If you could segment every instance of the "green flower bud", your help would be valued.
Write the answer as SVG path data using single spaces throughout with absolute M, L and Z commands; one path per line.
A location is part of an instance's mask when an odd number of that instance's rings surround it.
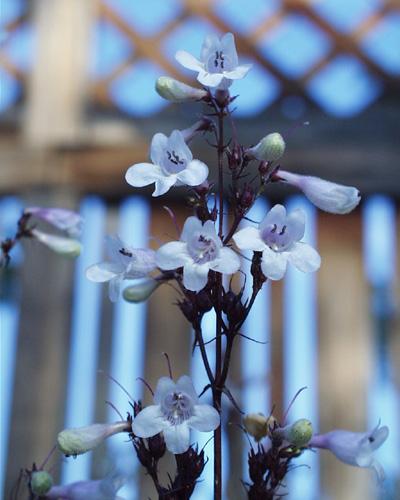
M 208 94 L 205 90 L 192 87 L 172 78 L 166 76 L 162 76 L 157 79 L 155 88 L 158 94 L 165 99 L 175 103 L 180 103 L 190 101 L 195 101 L 200 100 Z
M 46 495 L 51 488 L 53 484 L 53 478 L 47 471 L 41 470 L 40 471 L 36 471 L 32 473 L 31 479 L 30 483 L 32 491 L 35 495 L 42 496 Z
M 149 279 L 138 284 L 125 288 L 123 292 L 123 298 L 128 302 L 135 303 L 139 303 L 143 302 L 148 299 L 151 295 L 158 287 L 161 283 L 153 279 Z
M 285 427 L 276 429 L 273 433 L 274 436 L 283 438 L 284 439 L 297 448 L 301 448 L 306 446 L 309 442 L 313 435 L 313 431 L 312 424 L 309 420 L 305 419 L 300 419 L 292 424 Z
M 31 233 L 33 237 L 53 251 L 65 257 L 75 258 L 79 256 L 82 248 L 80 242 L 74 239 L 70 238 L 53 235 L 45 233 L 36 229 L 32 229 Z
M 246 430 L 256 441 L 260 441 L 262 438 L 267 436 L 268 432 L 268 428 L 269 418 L 265 417 L 262 413 L 254 413 L 252 414 L 248 414 L 244 417 L 243 422 L 244 426 Z
M 285 151 L 285 142 L 281 134 L 277 133 L 271 133 L 266 136 L 255 146 L 247 150 L 248 155 L 257 159 L 261 161 L 267 161 L 272 162 L 276 161 L 282 157 Z

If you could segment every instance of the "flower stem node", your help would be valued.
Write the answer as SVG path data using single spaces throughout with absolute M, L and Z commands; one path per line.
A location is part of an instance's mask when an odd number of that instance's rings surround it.
M 252 413 L 246 415 L 243 420 L 243 423 L 246 430 L 257 442 L 268 435 L 268 423 L 269 419 L 261 413 Z
M 162 283 L 153 279 L 150 279 L 128 287 L 124 289 L 123 293 L 123 297 L 127 302 L 136 303 L 140 303 L 146 301 L 158 287 Z
M 32 492 L 35 495 L 42 496 L 46 495 L 51 488 L 53 484 L 53 479 L 49 472 L 42 470 L 33 472 L 31 477 L 30 484 Z
M 246 152 L 248 156 L 255 158 L 261 161 L 265 161 L 272 162 L 279 160 L 284 154 L 286 145 L 284 140 L 280 133 L 271 133 L 264 137 L 255 147 L 249 148 Z
M 207 93 L 205 90 L 192 87 L 170 77 L 166 76 L 162 76 L 157 79 L 155 88 L 158 94 L 165 99 L 171 102 L 177 103 L 181 103 L 191 101 L 197 101 L 202 99 L 206 97 Z
M 71 428 L 61 431 L 58 435 L 57 440 L 60 451 L 67 456 L 74 456 L 82 454 L 92 450 L 101 444 L 104 440 L 112 435 L 122 432 L 126 432 L 130 430 L 130 424 L 125 421 L 121 421 L 111 424 L 95 424 L 88 426 L 77 428 Z
M 282 428 L 277 428 L 273 433 L 273 437 L 280 437 L 286 440 L 292 445 L 297 448 L 302 448 L 306 446 L 309 442 L 313 436 L 313 432 L 312 423 L 308 420 L 303 418 L 298 420 L 292 424 Z

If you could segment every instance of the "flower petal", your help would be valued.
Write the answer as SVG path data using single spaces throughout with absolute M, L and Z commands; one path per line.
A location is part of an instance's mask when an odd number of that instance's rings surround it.
M 165 156 L 166 148 L 167 150 L 168 139 L 166 135 L 161 133 L 156 133 L 153 137 L 151 142 L 150 149 L 150 156 L 151 160 L 154 164 L 158 166 L 162 165 L 163 160 Z
M 282 279 L 286 271 L 287 263 L 287 252 L 275 252 L 266 246 L 263 252 L 261 266 L 262 271 L 264 275 L 268 278 L 272 280 L 278 280 Z
M 160 167 L 157 165 L 149 163 L 140 163 L 132 166 L 127 170 L 125 177 L 127 183 L 135 187 L 141 187 L 146 186 L 158 180 L 163 177 L 163 174 Z
M 235 68 L 238 64 L 238 57 L 235 45 L 234 36 L 232 33 L 227 33 L 221 38 L 221 42 L 220 42 L 222 50 L 225 55 L 231 62 Z
M 158 380 L 156 389 L 154 395 L 154 402 L 157 404 L 161 404 L 162 400 L 163 400 L 167 393 L 175 390 L 177 384 L 169 377 L 164 377 L 166 376 L 162 377 Z
M 300 241 L 304 237 L 305 227 L 305 212 L 301 209 L 296 209 L 287 216 L 286 221 L 287 231 L 293 241 Z
M 287 252 L 289 261 L 298 269 L 303 272 L 313 272 L 318 270 L 321 264 L 321 260 L 320 256 L 316 250 L 308 244 L 302 242 L 294 243 L 289 252 Z
M 375 471 L 377 480 L 380 484 L 384 482 L 385 478 L 385 473 L 383 468 L 381 464 L 375 459 L 374 458 L 371 462 L 370 467 L 371 468 Z
M 188 426 L 186 422 L 182 423 L 183 424 L 168 427 L 163 430 L 164 437 L 167 449 L 171 452 L 175 454 L 180 454 L 185 452 L 188 450 L 190 443 L 190 431 Z
M 210 34 L 205 37 L 201 49 L 201 54 L 200 56 L 202 63 L 206 63 L 210 55 L 214 54 L 216 50 L 220 50 L 220 46 L 221 44 L 219 38 L 216 34 Z
M 177 179 L 183 183 L 189 186 L 197 186 L 206 180 L 209 172 L 207 165 L 202 162 L 198 160 L 193 160 L 188 163 L 185 169 L 178 173 L 177 174 Z
M 224 77 L 233 80 L 240 79 L 244 78 L 251 68 L 252 67 L 251 63 L 246 65 L 241 65 L 230 71 L 226 71 L 223 73 Z
M 192 416 L 187 420 L 187 424 L 192 428 L 202 432 L 209 432 L 215 430 L 220 424 L 220 416 L 217 410 L 210 405 L 206 404 L 200 404 L 194 406 L 194 412 Z
M 204 85 L 210 87 L 214 87 L 218 86 L 221 82 L 225 76 L 221 73 L 210 73 L 203 70 L 201 70 L 197 76 L 197 80 Z
M 159 268 L 165 270 L 171 270 L 179 268 L 185 265 L 186 263 L 191 261 L 191 257 L 189 255 L 187 251 L 187 247 L 186 243 L 179 241 L 174 241 L 165 244 L 158 249 L 156 253 L 156 263 Z
M 132 430 L 136 436 L 143 438 L 151 437 L 163 431 L 168 424 L 168 421 L 166 421 L 162 413 L 160 405 L 150 405 L 139 412 L 132 422 Z
M 260 232 L 256 227 L 248 226 L 236 232 L 233 236 L 233 239 L 240 250 L 264 251 L 266 245 L 260 236 Z
M 283 205 L 277 204 L 267 213 L 265 217 L 261 222 L 259 226 L 260 232 L 272 225 L 272 227 L 275 223 L 278 227 L 284 225 L 286 221 L 286 210 Z
M 186 219 L 181 235 L 180 239 L 185 242 L 189 241 L 192 235 L 197 231 L 201 231 L 203 226 L 202 225 L 201 221 L 196 217 L 195 216 L 191 216 Z
M 184 139 L 182 132 L 178 130 L 174 130 L 171 134 L 170 138 L 168 140 L 168 147 L 170 151 L 175 151 L 178 156 L 182 159 L 187 160 L 185 161 L 190 162 L 193 158 L 191 151 L 187 145 Z
M 177 390 L 181 390 L 187 394 L 192 400 L 192 404 L 197 404 L 198 400 L 198 397 L 190 377 L 186 375 L 182 375 L 178 380 L 176 384 Z
M 109 287 L 108 292 L 109 298 L 112 302 L 116 302 L 120 296 L 120 292 L 123 279 L 123 275 L 117 275 L 109 281 Z
M 231 249 L 227 247 L 224 247 L 219 250 L 219 254 L 218 258 L 210 262 L 210 268 L 218 272 L 225 274 L 232 274 L 236 273 L 239 269 L 241 264 L 239 256 Z
M 199 265 L 192 262 L 189 262 L 185 264 L 183 271 L 183 283 L 185 287 L 189 290 L 197 292 L 203 289 L 206 285 L 208 280 L 209 266 L 208 264 L 203 264 Z
M 188 69 L 199 72 L 200 71 L 204 68 L 204 65 L 197 59 L 194 56 L 187 52 L 182 50 L 179 50 L 175 55 L 176 60 L 183 66 Z
M 171 175 L 163 177 L 162 177 L 155 181 L 155 189 L 151 196 L 155 197 L 160 196 L 165 193 L 175 184 L 177 179 L 175 175 Z
M 125 268 L 122 264 L 113 262 L 102 262 L 93 265 L 86 269 L 86 277 L 91 281 L 100 283 L 109 281 L 119 274 L 123 272 Z

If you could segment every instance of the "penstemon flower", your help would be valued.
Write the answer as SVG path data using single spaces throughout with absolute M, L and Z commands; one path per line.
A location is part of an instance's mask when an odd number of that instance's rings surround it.
M 108 255 L 111 260 L 98 263 L 91 266 L 86 270 L 86 277 L 90 280 L 96 282 L 109 282 L 109 294 L 110 300 L 114 302 L 118 299 L 122 282 L 123 280 L 132 279 L 136 279 L 145 277 L 155 269 L 155 252 L 150 249 L 136 249 L 124 244 L 118 236 L 108 236 L 106 239 L 106 244 Z
M 168 450 L 175 454 L 181 454 L 188 450 L 190 443 L 190 428 L 203 432 L 209 432 L 215 430 L 220 424 L 220 416 L 216 409 L 206 404 L 200 404 L 191 379 L 186 375 L 179 378 L 176 384 L 170 377 L 163 377 L 159 379 L 154 396 L 154 405 L 149 406 L 140 411 L 133 421 L 132 426 L 133 433 L 138 437 L 147 438 L 163 432 L 166 445 Z
M 46 499 L 65 500 L 123 500 L 122 497 L 117 496 L 118 490 L 123 486 L 124 480 L 121 476 L 116 475 L 99 480 L 78 481 L 70 484 L 53 486 L 46 494 Z
M 80 242 L 74 239 L 50 234 L 44 232 L 37 229 L 31 229 L 31 236 L 54 252 L 66 257 L 74 258 L 79 256 L 82 248 Z
M 379 462 L 374 458 L 374 453 L 386 440 L 389 434 L 389 430 L 387 426 L 381 427 L 379 423 L 372 431 L 363 433 L 344 430 L 334 430 L 325 434 L 316 435 L 310 440 L 309 445 L 311 447 L 327 449 L 333 453 L 338 459 L 347 464 L 355 466 L 371 468 L 375 470 L 379 482 L 383 481 L 385 476 L 383 468 Z
M 66 209 L 60 208 L 30 207 L 24 210 L 24 213 L 31 215 L 52 225 L 65 232 L 71 236 L 75 237 L 80 235 L 82 223 L 82 218 L 76 212 Z
M 126 181 L 131 185 L 135 187 L 142 187 L 150 184 L 155 183 L 155 189 L 152 196 L 159 196 L 165 193 L 174 185 L 181 185 L 196 186 L 205 181 L 208 175 L 208 167 L 202 162 L 193 158 L 193 156 L 183 137 L 182 133 L 178 130 L 174 130 L 169 138 L 162 133 L 158 133 L 153 136 L 150 149 L 150 156 L 152 163 L 141 163 L 131 166 L 126 173 Z
M 305 176 L 279 170 L 277 177 L 300 189 L 311 202 L 319 208 L 327 212 L 338 214 L 346 214 L 352 211 L 359 203 L 361 198 L 360 193 L 357 188 L 349 186 L 342 185 L 328 181 L 312 176 Z
M 203 225 L 197 217 L 192 216 L 187 219 L 184 225 L 180 240 L 167 243 L 159 248 L 156 254 L 156 262 L 159 268 L 166 270 L 171 270 L 183 267 L 183 284 L 189 290 L 198 292 L 206 286 L 210 269 L 224 274 L 233 274 L 239 270 L 240 266 L 240 260 L 234 251 L 227 247 L 224 247 L 219 237 L 216 232 L 213 221 L 208 221 Z
M 210 35 L 206 37 L 203 43 L 199 60 L 187 52 L 181 50 L 176 53 L 176 60 L 183 66 L 191 70 L 198 72 L 197 80 L 204 85 L 210 87 L 219 87 L 217 86 L 228 87 L 232 82 L 232 80 L 241 79 L 247 74 L 252 65 L 239 65 L 233 33 L 227 33 L 221 38 L 215 35 Z
M 288 261 L 301 271 L 312 272 L 318 270 L 320 266 L 320 257 L 317 251 L 309 245 L 300 241 L 304 237 L 305 225 L 305 214 L 300 208 L 287 215 L 285 207 L 281 205 L 275 205 L 268 213 L 260 224 L 258 229 L 253 227 L 246 227 L 238 231 L 233 237 L 236 244 L 241 250 L 250 250 L 262 252 L 261 269 L 265 276 L 272 280 L 281 280 L 285 274 Z

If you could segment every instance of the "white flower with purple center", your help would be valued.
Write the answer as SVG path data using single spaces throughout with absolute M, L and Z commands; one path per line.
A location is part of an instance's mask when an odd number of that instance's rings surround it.
M 155 252 L 150 249 L 136 249 L 124 244 L 119 237 L 113 236 L 106 237 L 107 252 L 110 259 L 91 266 L 86 270 L 86 277 L 90 280 L 96 282 L 109 282 L 109 296 L 111 301 L 115 302 L 119 297 L 121 285 L 123 280 L 136 279 L 145 277 L 156 268 L 155 259 Z
M 166 443 L 167 449 L 176 455 L 186 452 L 190 445 L 190 428 L 203 432 L 210 432 L 216 429 L 220 424 L 220 416 L 216 409 L 207 404 L 200 404 L 191 379 L 186 375 L 179 378 L 176 384 L 170 377 L 163 377 L 159 379 L 154 396 L 154 405 L 149 406 L 140 411 L 133 421 L 132 426 L 133 433 L 140 438 L 149 438 L 162 432 Z
M 232 249 L 224 246 L 216 232 L 215 226 L 212 221 L 208 221 L 203 225 L 197 217 L 192 216 L 187 219 L 183 228 L 180 240 L 167 243 L 159 248 L 156 254 L 156 262 L 159 268 L 166 270 L 171 270 L 183 267 L 183 285 L 189 290 L 197 292 L 206 286 L 210 269 L 224 274 L 233 274 L 239 270 L 240 266 L 240 259 Z
M 174 130 L 169 138 L 162 133 L 158 133 L 153 136 L 150 149 L 150 156 L 152 163 L 141 163 L 131 166 L 126 173 L 126 181 L 131 185 L 135 187 L 142 187 L 153 183 L 156 185 L 152 196 L 159 196 L 165 193 L 174 185 L 181 185 L 196 186 L 204 182 L 208 175 L 208 167 L 202 162 L 193 158 L 193 156 L 183 137 L 182 133 L 178 130 Z
M 374 452 L 383 445 L 389 434 L 389 430 L 387 426 L 380 427 L 380 422 L 372 431 L 363 433 L 344 430 L 334 430 L 325 434 L 316 435 L 309 441 L 309 446 L 312 447 L 327 449 L 333 453 L 338 459 L 347 464 L 355 466 L 371 468 L 375 470 L 379 482 L 383 481 L 385 477 L 384 471 L 382 465 L 374 458 Z
M 205 39 L 203 43 L 199 60 L 187 52 L 182 50 L 177 52 L 175 57 L 181 65 L 191 70 L 198 72 L 197 80 L 202 84 L 208 87 L 221 87 L 226 88 L 231 84 L 233 80 L 241 79 L 247 74 L 252 65 L 239 65 L 238 57 L 235 45 L 234 37 L 232 33 L 228 33 L 220 38 L 216 35 L 208 35 Z
M 267 214 L 257 228 L 248 226 L 238 231 L 233 237 L 236 244 L 241 250 L 249 250 L 262 252 L 261 268 L 264 275 L 271 280 L 281 280 L 285 274 L 288 261 L 301 271 L 306 272 L 314 272 L 320 268 L 320 257 L 317 251 L 309 245 L 300 241 L 304 237 L 305 227 L 305 213 L 300 209 L 296 209 L 287 216 L 285 207 L 281 205 L 275 205 Z

